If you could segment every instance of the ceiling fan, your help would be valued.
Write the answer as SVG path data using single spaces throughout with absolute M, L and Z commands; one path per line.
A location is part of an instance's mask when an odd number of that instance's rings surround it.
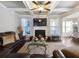
M 30 10 L 34 10 L 38 9 L 40 13 L 44 10 L 50 11 L 51 10 L 46 7 L 46 6 L 50 4 L 52 2 L 50 1 L 45 2 L 43 1 L 31 1 L 38 7 L 36 7 Z

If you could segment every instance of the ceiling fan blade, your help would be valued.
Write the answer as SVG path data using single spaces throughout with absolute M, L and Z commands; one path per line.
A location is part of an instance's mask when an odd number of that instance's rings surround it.
M 35 4 L 38 5 L 38 3 L 34 1 L 31 1 Z
M 44 4 L 47 5 L 51 3 L 50 1 L 49 1 Z
M 36 8 L 32 8 L 34 9 L 30 9 L 33 10 L 38 9 Z
M 50 11 L 50 9 L 44 8 L 46 10 Z

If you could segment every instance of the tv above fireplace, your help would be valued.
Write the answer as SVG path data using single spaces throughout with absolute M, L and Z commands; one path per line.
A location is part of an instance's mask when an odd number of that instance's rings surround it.
M 33 25 L 36 26 L 47 26 L 47 18 L 33 18 Z

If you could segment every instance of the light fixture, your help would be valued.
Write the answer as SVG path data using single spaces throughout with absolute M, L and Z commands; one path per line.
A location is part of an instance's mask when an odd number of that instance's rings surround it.
M 40 5 L 38 9 L 38 10 L 43 11 L 44 10 L 44 6 L 42 5 Z
M 43 6 L 40 6 L 38 10 L 39 10 L 39 13 L 42 13 L 43 10 L 44 12 L 44 10 Z
M 45 9 L 41 7 L 38 9 L 42 11 Z
M 39 19 L 39 23 L 40 22 L 43 20 Z

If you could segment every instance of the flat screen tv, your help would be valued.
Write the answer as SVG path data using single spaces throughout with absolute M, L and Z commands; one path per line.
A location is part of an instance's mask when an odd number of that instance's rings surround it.
M 33 18 L 33 25 L 36 26 L 47 26 L 47 18 Z

